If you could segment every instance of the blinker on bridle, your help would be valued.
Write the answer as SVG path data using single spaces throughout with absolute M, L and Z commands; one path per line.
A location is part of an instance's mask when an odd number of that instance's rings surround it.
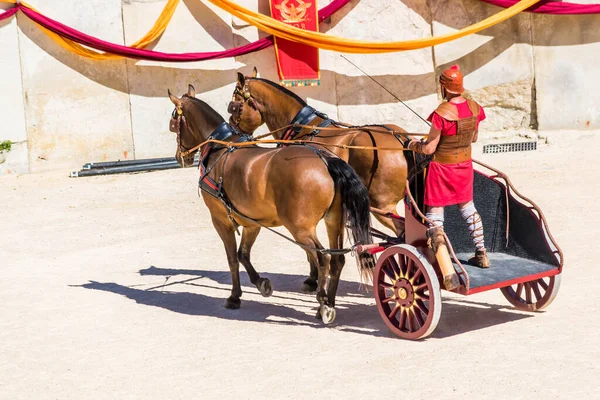
M 237 117 L 236 125 L 241 118 L 242 108 L 244 103 L 248 103 L 250 106 L 256 110 L 258 109 L 253 98 L 249 90 L 248 83 L 249 77 L 246 77 L 245 82 L 243 88 L 240 88 L 237 84 L 232 95 L 232 99 L 228 107 L 228 113 L 231 114 L 234 119 L 234 122 Z M 236 94 L 242 97 L 244 101 L 236 101 Z

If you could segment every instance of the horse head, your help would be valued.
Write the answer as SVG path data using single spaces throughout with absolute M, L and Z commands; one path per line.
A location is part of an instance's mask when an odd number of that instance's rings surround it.
M 208 138 L 211 133 L 224 119 L 213 109 L 209 105 L 195 97 L 195 88 L 189 83 L 187 92 L 180 97 L 174 96 L 170 90 L 168 90 L 168 95 L 175 107 L 172 113 L 170 123 L 170 131 L 176 134 L 177 146 L 175 157 L 182 167 L 188 167 L 193 165 L 195 154 L 198 150 L 197 146 Z
M 229 123 L 240 131 L 246 133 L 251 134 L 265 122 L 262 116 L 257 99 L 250 92 L 250 80 L 256 77 L 258 73 L 255 66 L 252 76 L 248 77 L 239 72 L 237 73 L 238 79 L 233 93 L 231 102 L 229 103 L 228 110 L 230 117 Z
M 231 114 L 230 124 L 242 132 L 251 134 L 263 124 L 267 124 L 269 130 L 275 130 L 287 125 L 296 114 L 306 103 L 297 95 L 274 82 L 257 77 L 257 70 L 255 67 L 251 76 L 246 76 L 238 72 L 238 79 L 227 111 Z

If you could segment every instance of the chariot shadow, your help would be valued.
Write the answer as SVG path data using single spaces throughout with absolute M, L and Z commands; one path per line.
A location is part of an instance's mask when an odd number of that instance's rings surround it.
M 121 285 L 117 283 L 92 281 L 76 287 L 114 293 L 125 297 L 142 305 L 156 307 L 186 315 L 215 317 L 223 319 L 295 326 L 309 326 L 316 329 L 333 328 L 342 332 L 358 333 L 377 337 L 396 338 L 388 329 L 380 317 L 374 300 L 368 304 L 353 301 L 353 298 L 371 298 L 373 294 L 371 289 L 367 292 L 363 289 L 359 289 L 358 283 L 340 280 L 338 294 L 345 298 L 339 298 L 337 303 L 338 315 L 333 325 L 325 325 L 314 318 L 317 308 L 317 302 L 312 294 L 296 295 L 301 284 L 306 277 L 302 275 L 273 273 L 265 273 L 260 276 L 270 279 L 275 289 L 272 297 L 282 299 L 284 303 L 293 301 L 296 305 L 272 303 L 269 299 L 253 300 L 258 294 L 245 273 L 240 273 L 241 282 L 246 294 L 242 299 L 241 310 L 230 310 L 223 307 L 228 292 L 231 281 L 231 273 L 224 271 L 194 270 L 170 268 L 158 268 L 153 266 L 139 271 L 142 276 L 165 276 L 165 283 L 145 289 Z M 440 339 L 532 317 L 532 315 L 514 312 L 507 305 L 478 302 L 463 298 L 452 298 L 443 303 L 442 314 L 438 327 L 430 337 L 422 340 Z M 225 291 L 223 297 L 216 297 L 196 292 L 170 291 L 170 287 L 174 285 Z

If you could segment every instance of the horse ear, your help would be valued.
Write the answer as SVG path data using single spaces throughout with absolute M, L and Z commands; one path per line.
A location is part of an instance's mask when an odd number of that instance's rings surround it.
M 239 72 L 237 72 L 238 82 L 241 86 L 244 86 L 245 82 L 245 78 L 243 74 Z
M 188 84 L 188 96 L 191 97 L 195 97 L 195 88 L 192 86 L 194 85 Z
M 255 78 L 258 76 L 258 71 L 256 67 L 256 65 L 253 69 L 253 72 L 252 77 Z
M 182 105 L 182 104 L 181 100 L 171 93 L 170 89 L 168 89 L 168 95 L 173 104 L 177 107 L 181 107 Z

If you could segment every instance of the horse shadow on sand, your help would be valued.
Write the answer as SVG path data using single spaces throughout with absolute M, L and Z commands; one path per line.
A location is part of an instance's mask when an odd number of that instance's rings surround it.
M 265 273 L 260 276 L 270 279 L 274 287 L 273 298 L 279 299 L 277 304 L 266 298 L 262 298 L 245 273 L 239 272 L 243 290 L 242 305 L 239 310 L 230 310 L 223 307 L 226 298 L 229 294 L 231 278 L 229 272 L 219 271 L 159 268 L 152 266 L 138 272 L 143 276 L 158 276 L 165 277 L 164 284 L 140 290 L 137 286 L 126 286 L 115 283 L 91 281 L 85 284 L 75 286 L 121 295 L 142 305 L 162 308 L 169 311 L 192 316 L 205 316 L 238 321 L 260 322 L 271 324 L 297 326 L 306 326 L 317 329 L 327 329 L 332 328 L 342 332 L 358 333 L 378 337 L 396 338 L 394 334 L 390 332 L 379 315 L 371 288 L 367 291 L 355 282 L 340 280 L 336 307 L 338 311 L 334 324 L 326 325 L 315 319 L 317 302 L 313 294 L 301 294 L 298 289 L 306 276 L 301 275 L 272 273 Z M 531 315 L 512 311 L 506 306 L 453 298 L 443 301 L 441 320 L 430 338 L 443 338 L 478 330 L 530 317 Z M 224 292 L 222 296 L 210 296 L 196 291 L 200 289 L 219 290 Z M 196 292 L 178 291 L 169 291 L 171 286 L 188 286 Z M 372 298 L 367 304 L 363 303 L 365 298 Z M 361 303 L 355 300 L 361 298 Z

